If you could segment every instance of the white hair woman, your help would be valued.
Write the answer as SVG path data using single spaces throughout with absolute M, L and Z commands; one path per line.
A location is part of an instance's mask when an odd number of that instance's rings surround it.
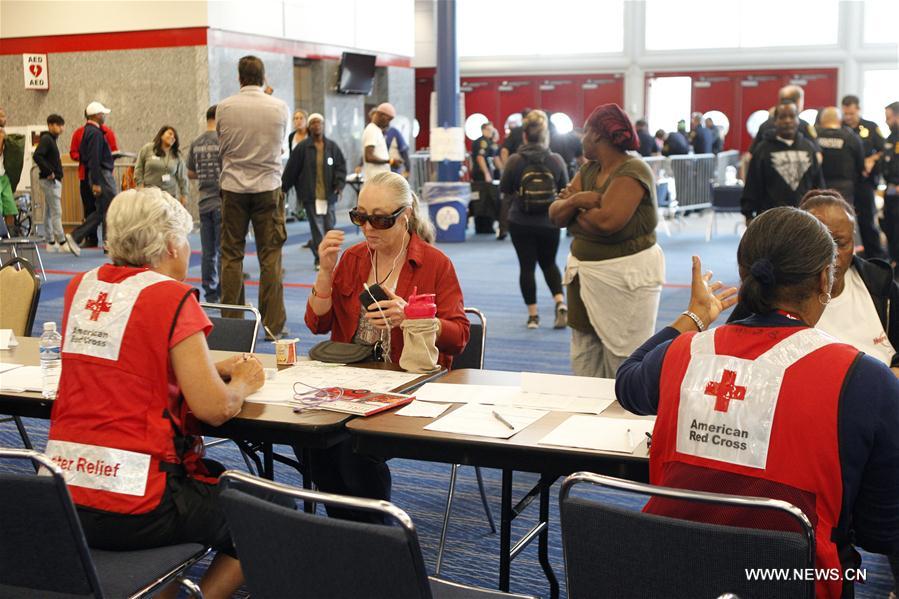
M 403 347 L 403 335 L 400 325 L 405 318 L 404 310 L 408 297 L 417 289 L 418 294 L 434 294 L 439 325 L 436 342 L 441 367 L 450 368 L 453 357 L 463 350 L 469 339 L 469 322 L 463 310 L 463 297 L 452 263 L 446 255 L 433 246 L 434 230 L 426 214 L 422 214 L 418 200 L 403 176 L 385 171 L 370 178 L 361 190 L 356 207 L 350 211 L 351 221 L 360 227 L 365 239 L 340 254 L 346 236 L 342 230 L 332 230 L 326 234 L 319 247 L 320 269 L 308 300 L 305 321 L 314 334 L 331 333 L 331 340 L 382 347 L 386 359 L 398 363 Z M 321 490 L 359 496 L 390 499 L 390 473 L 385 463 L 351 453 L 348 443 L 342 443 L 331 449 L 318 452 L 312 461 L 313 478 Z M 338 515 L 360 519 L 366 516 L 341 511 Z M 371 303 L 364 307 L 359 299 L 362 293 Z M 382 301 L 371 301 L 380 295 L 377 290 L 383 291 Z
M 245 398 L 264 384 L 264 373 L 259 361 L 248 354 L 213 364 L 204 337 L 213 327 L 197 301 L 197 291 L 183 282 L 189 268 L 191 216 L 171 195 L 155 188 L 125 191 L 114 198 L 107 213 L 107 243 L 111 262 L 73 278 L 66 291 L 63 318 L 62 375 L 52 415 L 47 453 L 64 471 L 90 546 L 101 549 L 127 550 L 190 542 L 208 544 L 218 551 L 201 584 L 206 597 L 229 597 L 244 581 L 224 516 L 218 505 L 216 479 L 223 467 L 204 459 L 198 421 L 219 426 L 239 412 Z M 96 465 L 92 470 L 77 466 L 84 463 Z

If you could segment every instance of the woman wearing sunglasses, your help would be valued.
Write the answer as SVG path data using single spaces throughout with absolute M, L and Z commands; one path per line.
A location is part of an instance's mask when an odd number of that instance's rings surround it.
M 468 342 L 470 324 L 463 310 L 463 297 L 452 263 L 446 255 L 433 246 L 434 230 L 426 215 L 422 215 L 418 201 L 403 176 L 390 172 L 377 174 L 367 181 L 359 195 L 357 206 L 349 212 L 352 222 L 360 227 L 365 240 L 341 252 L 345 238 L 344 231 L 334 230 L 327 232 L 319 247 L 320 268 L 307 304 L 305 322 L 313 334 L 331 333 L 331 340 L 381 346 L 386 360 L 398 363 L 403 347 L 402 324 L 406 300 L 416 287 L 419 294 L 435 294 L 439 327 L 436 343 L 441 367 L 450 368 L 453 356 L 459 354 Z M 373 458 L 353 454 L 347 442 L 330 449 L 315 452 L 311 465 L 313 478 L 322 491 L 390 500 L 390 474 L 386 464 Z M 372 515 L 329 509 L 330 515 L 371 521 Z M 366 310 L 360 299 L 373 300 L 365 294 L 377 295 L 376 286 L 383 291 L 387 299 L 372 302 Z

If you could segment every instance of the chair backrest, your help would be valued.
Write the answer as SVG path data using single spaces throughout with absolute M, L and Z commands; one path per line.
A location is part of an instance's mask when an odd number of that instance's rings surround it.
M 743 186 L 713 186 L 711 187 L 712 193 L 712 205 L 714 210 L 718 212 L 739 212 L 741 208 L 741 199 L 743 191 Z
M 229 469 L 220 479 L 222 503 L 236 547 L 241 557 L 241 564 L 249 590 L 254 598 L 329 598 L 348 597 L 429 599 L 431 594 L 426 571 L 414 526 L 406 513 L 388 502 L 340 496 L 295 488 Z M 293 505 L 297 499 L 353 509 L 371 511 L 388 516 L 399 525 L 363 523 L 305 513 L 282 503 L 286 499 Z
M 486 317 L 478 308 L 465 307 L 464 312 L 470 316 L 474 316 L 477 320 L 471 323 L 469 340 L 466 346 L 460 354 L 454 357 L 452 365 L 452 369 L 461 369 L 465 368 L 478 369 L 483 369 L 487 331 L 487 322 Z
M 207 337 L 207 344 L 210 349 L 214 350 L 240 352 L 254 352 L 261 318 L 259 311 L 253 306 L 219 304 L 201 302 L 201 307 L 208 311 L 218 310 L 221 315 L 226 311 L 238 311 L 247 313 L 252 317 L 248 319 L 240 318 L 227 318 L 220 316 L 209 316 L 213 325 L 213 329 Z
M 80 523 L 60 469 L 47 456 L 31 450 L 11 449 L 0 449 L 0 459 L 30 460 L 35 466 L 41 467 L 41 476 L 31 473 L 0 472 L 0 587 L 0 596 L 46 596 L 53 592 L 64 593 L 68 596 L 101 597 L 102 592 Z
M 31 264 L 27 259 L 16 257 L 4 264 L 0 270 L 0 328 L 11 329 L 16 336 L 31 336 L 32 329 L 40 296 L 40 283 Z
M 742 597 L 791 598 L 814 597 L 814 582 L 800 580 L 750 581 L 745 570 L 750 568 L 797 569 L 814 568 L 815 556 L 814 531 L 807 517 L 796 507 L 784 501 L 672 489 L 621 480 L 580 471 L 566 478 L 560 491 L 560 517 L 569 596 L 575 599 L 586 597 L 601 599 L 626 596 L 667 597 L 717 597 L 726 592 Z M 787 514 L 798 522 L 801 532 L 762 530 L 696 522 L 654 515 L 571 494 L 572 488 L 582 483 L 652 496 L 753 509 L 764 509 Z

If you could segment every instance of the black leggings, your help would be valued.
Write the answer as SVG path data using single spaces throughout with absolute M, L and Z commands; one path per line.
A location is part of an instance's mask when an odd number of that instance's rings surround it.
M 526 305 L 537 304 L 536 291 L 535 267 L 538 263 L 542 271 L 547 285 L 553 295 L 562 294 L 561 274 L 555 260 L 560 240 L 560 229 L 553 227 L 534 226 L 509 223 L 509 230 L 511 239 L 517 255 L 520 266 L 519 282 L 523 298 Z

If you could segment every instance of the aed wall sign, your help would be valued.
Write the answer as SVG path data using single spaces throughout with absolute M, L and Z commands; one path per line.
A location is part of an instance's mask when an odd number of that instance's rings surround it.
M 45 90 L 49 89 L 49 79 L 47 59 L 47 54 L 23 54 L 23 62 L 25 89 L 41 89 Z

